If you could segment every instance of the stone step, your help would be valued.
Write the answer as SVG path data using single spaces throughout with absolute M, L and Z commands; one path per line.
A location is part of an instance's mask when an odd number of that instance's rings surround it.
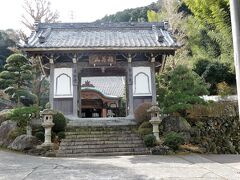
M 91 127 L 85 126 L 83 127 L 79 126 L 75 126 L 75 128 L 68 128 L 66 133 L 66 138 L 60 143 L 60 147 L 58 151 L 57 156 L 66 157 L 92 156 L 115 155 L 130 155 L 145 154 L 149 154 L 149 150 L 145 147 L 142 140 L 136 132 L 136 126 L 123 126 L 117 125 L 119 126 L 106 126 Z
M 67 145 L 63 146 L 63 145 L 58 149 L 62 150 L 75 149 L 95 149 L 100 148 L 104 149 L 109 148 L 131 148 L 144 147 L 143 145 L 138 143 L 139 144 L 108 144 L 94 145 L 96 144 L 92 145 Z
M 147 149 L 143 147 L 138 147 L 134 148 L 107 148 L 91 149 L 67 149 L 61 150 L 61 149 L 57 152 L 61 154 L 65 154 L 63 153 L 67 154 L 73 154 L 90 153 L 105 153 L 122 152 L 147 152 Z
M 65 146 L 80 145 L 94 145 L 109 144 L 116 144 L 114 145 L 123 144 L 142 144 L 142 140 L 138 139 L 136 140 L 120 141 L 115 140 L 111 141 L 112 140 L 104 141 L 97 141 L 93 140 L 85 141 L 75 141 L 77 140 L 67 141 L 63 140 L 61 143 L 61 146 Z
M 104 153 L 106 152 L 102 153 L 84 153 L 78 154 L 80 153 L 72 154 L 59 153 L 58 152 L 57 157 L 76 157 L 91 156 L 120 156 L 135 155 L 146 155 L 151 153 L 149 151 L 145 151 L 143 152 L 118 152 Z
M 112 138 L 108 137 L 97 137 L 85 138 L 87 137 L 83 138 L 68 138 L 63 140 L 62 142 L 81 142 L 92 141 L 90 142 L 95 141 L 122 141 L 120 142 L 130 141 L 141 140 L 141 138 L 137 136 L 135 137 L 110 137 Z
M 120 134 L 118 135 L 127 134 L 133 134 L 133 131 L 128 130 L 126 131 L 114 131 L 110 130 L 112 131 L 82 131 L 72 132 L 68 132 L 64 133 L 68 136 L 69 135 L 84 135 L 88 134 L 95 135 L 100 135 L 115 134 Z
M 67 130 L 70 132 L 87 131 L 85 130 L 90 131 L 112 131 L 110 130 L 116 131 L 121 130 L 119 131 L 128 130 L 136 130 L 137 128 L 137 126 L 84 126 L 82 127 L 73 127 L 75 128 L 67 127 Z
M 75 139 L 90 138 L 110 138 L 123 137 L 123 138 L 127 137 L 131 138 L 132 137 L 140 137 L 136 134 L 101 134 L 97 135 L 89 134 L 84 134 L 82 135 L 68 135 L 64 138 L 67 139 Z

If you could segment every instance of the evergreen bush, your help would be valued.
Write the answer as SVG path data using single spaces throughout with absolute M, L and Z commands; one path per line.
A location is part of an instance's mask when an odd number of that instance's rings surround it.
M 60 139 L 60 140 L 65 138 L 65 132 L 62 131 L 57 133 L 58 139 Z
M 150 122 L 148 121 L 143 122 L 139 127 L 138 130 L 138 134 L 141 134 L 139 135 L 144 136 L 152 133 L 152 126 Z
M 36 132 L 34 136 L 42 142 L 44 142 L 44 138 L 45 138 L 44 132 L 40 131 L 38 132 Z
M 180 145 L 183 144 L 184 144 L 184 137 L 179 133 L 173 132 L 169 132 L 169 133 L 165 135 L 164 143 L 163 144 L 169 147 L 175 151 L 178 150 Z
M 158 81 L 158 101 L 165 113 L 170 113 L 177 112 L 184 116 L 186 112 L 186 109 L 190 108 L 192 104 L 202 104 L 205 102 L 204 101 L 200 96 L 209 94 L 208 93 L 207 86 L 202 78 L 194 72 L 190 70 L 186 67 L 182 65 L 180 65 L 176 67 L 176 68 L 157 77 Z
M 58 112 L 57 113 L 53 115 L 53 123 L 55 124 L 52 129 L 52 131 L 54 131 L 56 133 L 63 131 L 65 131 L 66 125 L 67 125 L 66 120 L 63 114 Z
M 144 138 L 144 142 L 147 147 L 154 147 L 156 144 L 156 139 L 154 135 L 152 134 L 147 134 L 149 135 L 145 135 Z

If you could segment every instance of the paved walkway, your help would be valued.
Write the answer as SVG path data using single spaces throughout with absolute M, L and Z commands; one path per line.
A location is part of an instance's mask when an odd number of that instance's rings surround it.
M 91 179 L 96 180 L 130 180 L 143 180 L 147 179 L 151 180 L 160 179 L 207 179 L 205 180 L 214 179 L 240 179 L 240 155 L 189 155 L 167 156 L 124 156 L 102 157 L 63 158 L 47 158 L 31 156 L 2 151 L 0 149 L 0 179 L 15 180 L 24 180 L 22 179 L 31 180 L 55 180 L 55 179 L 59 180 L 63 179 L 70 180 Z

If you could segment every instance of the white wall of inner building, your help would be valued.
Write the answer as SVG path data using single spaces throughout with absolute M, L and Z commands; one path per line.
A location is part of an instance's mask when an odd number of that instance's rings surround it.
M 150 67 L 133 67 L 133 96 L 152 96 L 151 78 L 151 71 Z
M 71 98 L 73 97 L 73 93 L 72 76 L 72 68 L 55 68 L 54 71 L 54 98 Z

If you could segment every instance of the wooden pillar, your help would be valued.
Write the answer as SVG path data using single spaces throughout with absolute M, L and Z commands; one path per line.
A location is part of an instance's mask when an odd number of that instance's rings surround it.
M 152 57 L 151 60 L 151 77 L 152 91 L 152 104 L 156 104 L 157 102 L 156 88 L 156 84 L 155 69 L 155 57 Z
M 81 97 L 81 68 L 79 68 L 78 71 L 78 116 L 81 117 L 83 116 L 81 114 L 82 112 Z
M 107 110 L 108 109 L 104 108 L 102 110 L 102 116 L 103 118 L 107 117 Z
M 239 119 L 240 117 L 240 11 L 239 13 L 240 5 L 240 0 L 230 0 L 231 19 L 232 29 L 233 42 L 234 52 L 234 59 L 235 65 L 236 79 L 237 91 L 238 97 L 238 101 Z
M 132 58 L 130 54 L 128 56 L 128 74 L 127 72 L 128 78 L 127 77 L 128 81 L 128 116 L 132 118 L 134 118 L 133 100 L 133 80 L 132 65 Z
M 73 81 L 72 79 L 73 83 L 73 116 L 78 117 L 78 93 L 79 95 L 78 90 L 78 73 L 77 60 L 76 56 L 74 56 L 73 61 L 73 65 L 72 69 L 73 75 Z
M 50 64 L 50 81 L 49 96 L 49 102 L 51 109 L 54 109 L 54 82 L 55 84 L 54 79 L 54 60 L 52 56 L 49 60 Z

